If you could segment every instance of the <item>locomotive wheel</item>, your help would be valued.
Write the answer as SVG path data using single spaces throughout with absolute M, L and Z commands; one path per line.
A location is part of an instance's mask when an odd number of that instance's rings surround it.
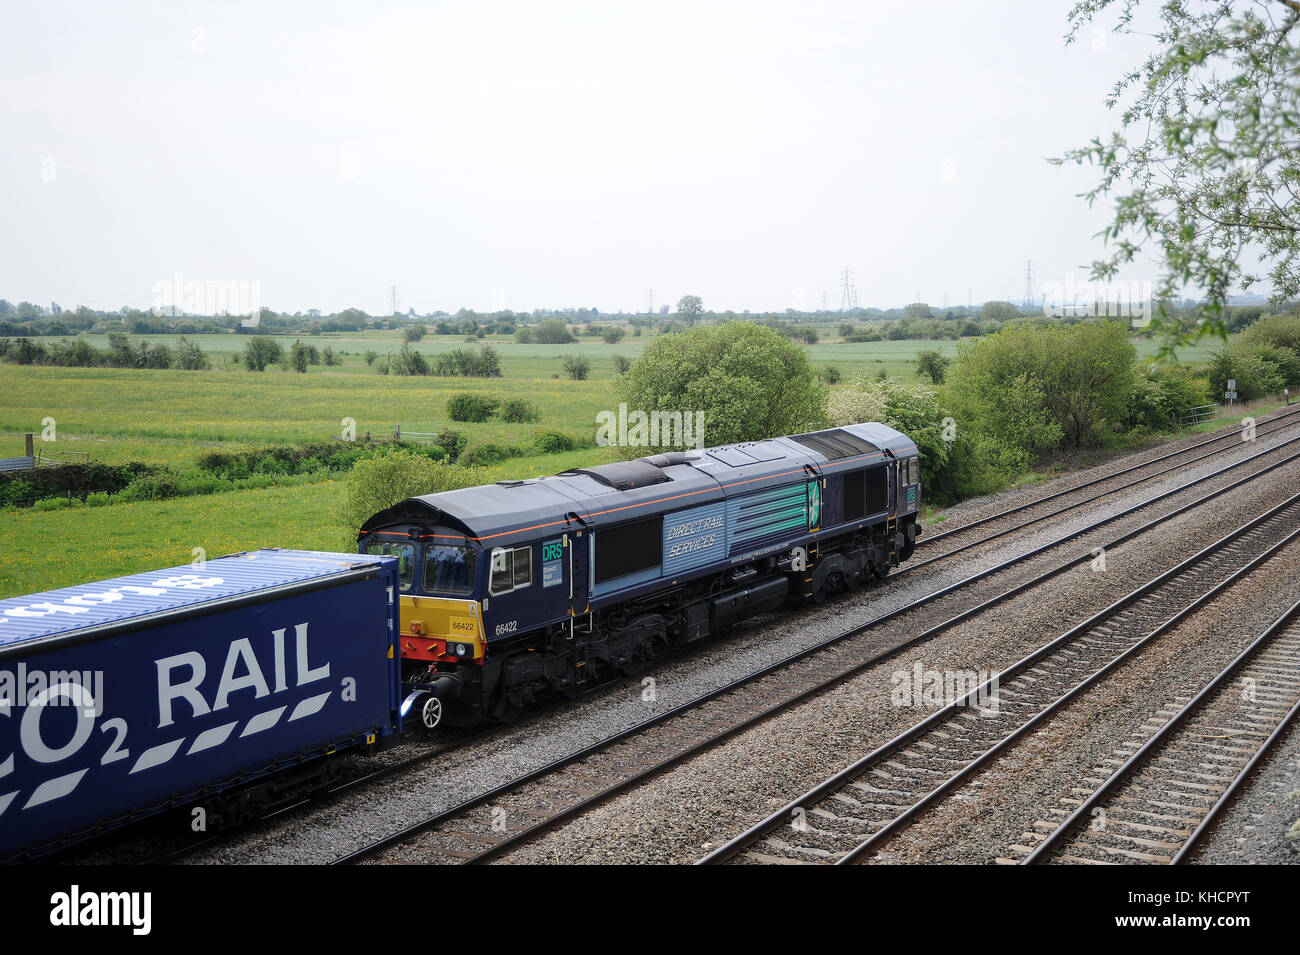
M 434 729 L 440 724 L 443 714 L 443 707 L 442 702 L 438 697 L 430 695 L 424 702 L 421 708 L 421 723 L 428 732 Z

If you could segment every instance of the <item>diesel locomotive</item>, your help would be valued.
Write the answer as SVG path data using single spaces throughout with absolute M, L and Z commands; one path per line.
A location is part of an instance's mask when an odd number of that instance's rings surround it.
M 636 674 L 657 658 L 696 643 L 743 619 L 793 603 L 818 603 L 834 591 L 855 589 L 909 558 L 923 527 L 919 524 L 920 474 L 917 446 L 906 435 L 877 422 L 720 447 L 663 453 L 526 480 L 517 480 L 409 498 L 372 516 L 358 532 L 361 553 L 398 558 L 400 597 L 399 643 L 404 691 L 401 713 L 426 726 L 469 725 L 489 716 L 507 722 L 537 698 L 551 694 L 573 695 L 617 673 Z

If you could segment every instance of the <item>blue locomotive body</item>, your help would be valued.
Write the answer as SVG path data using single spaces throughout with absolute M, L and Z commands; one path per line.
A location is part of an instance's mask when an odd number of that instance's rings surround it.
M 920 472 L 915 442 L 889 427 L 872 423 L 699 451 L 674 452 L 565 472 L 557 476 L 458 490 L 408 499 L 370 518 L 358 535 L 361 551 L 398 557 L 401 564 L 401 647 L 408 690 L 404 713 L 418 706 L 425 724 L 473 722 L 487 713 L 507 719 L 542 692 L 573 694 L 613 670 L 632 673 L 663 652 L 692 643 L 746 617 L 796 601 L 818 602 L 834 590 L 855 588 L 909 557 L 919 532 Z
M 399 731 L 400 673 L 395 644 L 396 560 L 317 552 L 265 550 L 215 559 L 197 567 L 178 567 L 0 601 L 0 861 L 45 851 L 183 803 L 228 792 L 254 800 L 248 810 L 260 813 L 268 801 L 308 786 L 332 763 L 321 756 L 378 745 Z M 249 787 L 258 779 L 275 780 L 275 786 Z

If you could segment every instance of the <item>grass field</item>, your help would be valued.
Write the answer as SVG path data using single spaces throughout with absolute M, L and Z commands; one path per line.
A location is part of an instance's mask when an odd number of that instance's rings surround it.
M 209 557 L 265 546 L 337 550 L 348 543 L 348 535 L 332 522 L 343 495 L 342 483 L 329 482 L 302 487 L 286 487 L 50 512 L 23 510 L 9 512 L 0 517 L 0 598 L 87 582 L 96 579 L 192 562 L 194 548 L 203 548 Z
M 486 438 L 512 444 L 526 444 L 539 426 L 586 432 L 595 427 L 595 414 L 612 403 L 611 374 L 582 382 L 511 374 L 499 380 L 388 376 L 347 370 L 307 375 L 285 372 L 143 370 L 0 365 L 0 456 L 21 454 L 23 432 L 41 433 L 44 418 L 54 418 L 57 440 L 44 448 L 49 453 L 89 450 L 95 459 L 113 463 L 134 459 L 169 464 L 214 447 L 331 440 L 341 435 L 344 418 L 354 419 L 358 436 L 390 437 L 396 424 L 408 431 L 434 432 L 451 426 L 474 441 Z M 471 391 L 530 398 L 543 413 L 538 424 L 463 424 L 449 421 L 445 403 L 452 394 Z
M 0 365 L 0 457 L 22 454 L 23 432 L 41 433 L 43 418 L 55 419 L 57 440 L 40 446 L 48 454 L 87 450 L 95 461 L 188 465 L 206 449 L 230 450 L 338 438 L 346 417 L 355 420 L 358 436 L 390 437 L 398 423 L 407 431 L 459 430 L 470 439 L 527 447 L 536 428 L 558 428 L 590 439 L 598 412 L 616 407 L 613 355 L 634 358 L 651 337 L 627 338 L 616 346 L 587 340 L 575 345 L 522 345 L 504 339 L 491 342 L 502 356 L 503 379 L 385 377 L 364 365 L 363 352 L 395 353 L 402 344 L 396 331 L 310 336 L 311 344 L 346 352 L 341 367 L 314 366 L 306 375 L 275 367 L 259 374 L 221 365 L 243 347 L 244 338 L 233 335 L 196 336 L 216 367 L 206 372 Z M 263 546 L 352 549 L 352 535 L 334 523 L 343 485 L 329 482 L 61 511 L 12 510 L 0 513 L 0 597 L 29 592 L 190 561 L 193 548 L 204 547 L 209 556 Z M 837 366 L 846 381 L 880 373 L 913 381 L 915 353 L 928 347 L 955 356 L 957 342 L 895 341 L 850 344 L 832 341 L 806 347 L 814 366 Z M 468 391 L 526 397 L 537 404 L 543 419 L 536 424 L 452 423 L 444 410 L 448 396 Z M 484 469 L 488 480 L 530 477 L 617 458 L 616 449 L 590 448 L 562 454 L 510 458 Z M 592 359 L 591 376 L 584 382 L 561 377 L 562 358 L 576 352 Z M 417 346 L 425 355 L 476 345 L 452 338 L 428 337 Z M 1184 354 L 1184 361 L 1204 361 L 1218 342 L 1204 342 Z M 1153 343 L 1137 342 L 1140 356 L 1154 353 Z M 90 343 L 103 348 L 107 341 L 90 336 Z M 143 336 L 171 342 L 176 336 Z

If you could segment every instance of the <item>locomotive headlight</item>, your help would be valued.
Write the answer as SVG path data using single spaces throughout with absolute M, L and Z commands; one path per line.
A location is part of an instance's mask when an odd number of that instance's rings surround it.
M 470 652 L 468 646 L 462 643 L 455 644 L 454 654 L 458 656 L 467 656 Z

